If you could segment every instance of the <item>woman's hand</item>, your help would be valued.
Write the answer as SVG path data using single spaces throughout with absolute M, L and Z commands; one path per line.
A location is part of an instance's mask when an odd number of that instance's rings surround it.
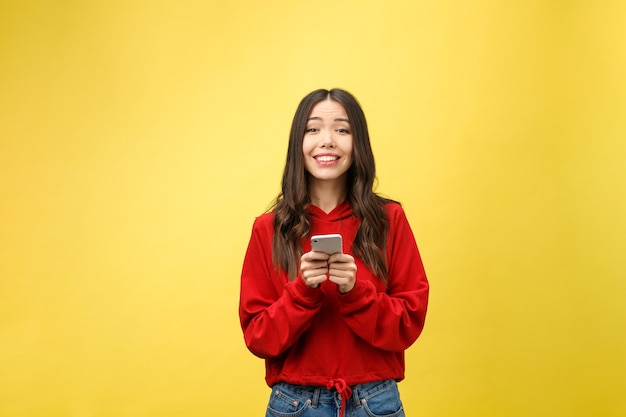
M 301 255 L 300 269 L 302 278 L 307 285 L 312 288 L 317 288 L 320 284 L 328 279 L 329 267 L 329 255 L 325 253 L 312 251 Z
M 332 255 L 328 259 L 328 270 L 329 280 L 337 284 L 341 293 L 347 293 L 353 289 L 356 281 L 356 275 L 357 267 L 353 257 L 349 255 L 337 253 Z

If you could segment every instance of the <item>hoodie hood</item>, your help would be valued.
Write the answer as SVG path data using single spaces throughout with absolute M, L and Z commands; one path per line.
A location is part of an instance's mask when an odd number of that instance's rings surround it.
M 311 204 L 307 207 L 307 211 L 312 218 L 320 219 L 325 222 L 337 222 L 354 216 L 350 203 L 346 200 L 345 200 L 337 206 L 331 211 L 327 213 L 315 205 Z

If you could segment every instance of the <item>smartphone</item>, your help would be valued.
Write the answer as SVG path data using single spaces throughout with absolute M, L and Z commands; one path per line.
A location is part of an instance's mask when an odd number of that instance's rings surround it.
M 326 253 L 330 255 L 337 253 L 342 253 L 342 236 L 339 234 L 327 234 L 323 235 L 317 235 L 311 237 L 311 246 L 313 251 L 322 252 Z

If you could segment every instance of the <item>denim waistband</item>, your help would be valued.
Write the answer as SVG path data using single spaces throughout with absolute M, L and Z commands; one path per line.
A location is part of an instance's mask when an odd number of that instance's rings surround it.
M 341 400 L 341 395 L 336 388 L 329 388 L 322 386 L 307 386 L 297 385 L 281 382 L 275 385 L 273 389 L 289 391 L 296 393 L 311 400 L 312 407 L 316 407 L 320 403 L 334 403 Z M 356 406 L 360 405 L 362 399 L 366 399 L 380 391 L 386 389 L 391 385 L 396 384 L 395 380 L 392 379 L 359 384 L 350 387 L 352 392 L 350 399 Z

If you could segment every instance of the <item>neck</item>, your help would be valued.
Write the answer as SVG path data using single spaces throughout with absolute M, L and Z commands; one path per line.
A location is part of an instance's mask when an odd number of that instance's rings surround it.
M 346 186 L 345 181 L 340 182 L 332 181 L 312 181 L 309 186 L 309 193 L 312 204 L 318 207 L 328 214 L 331 211 L 346 199 Z

